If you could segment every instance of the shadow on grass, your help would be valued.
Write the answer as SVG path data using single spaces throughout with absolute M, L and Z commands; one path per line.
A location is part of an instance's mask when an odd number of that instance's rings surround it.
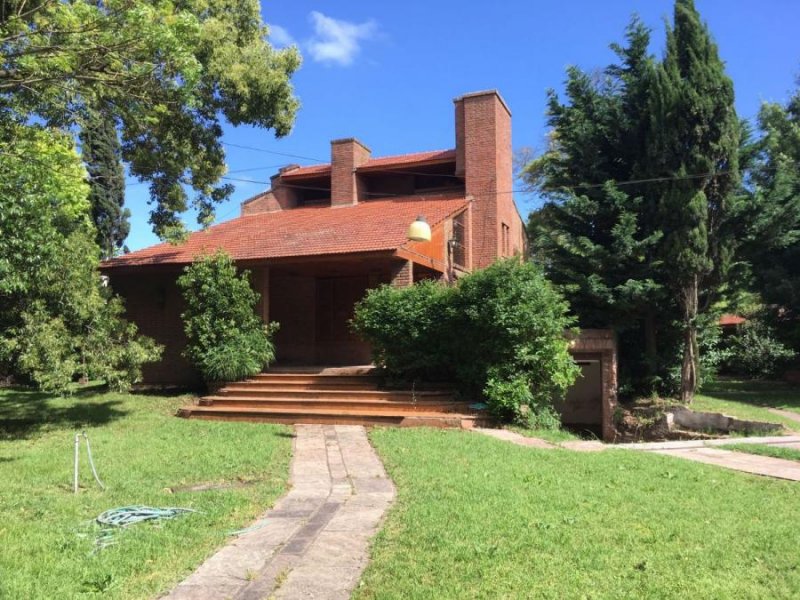
M 129 413 L 117 407 L 123 403 L 117 400 L 97 401 L 93 399 L 106 391 L 101 387 L 90 387 L 80 389 L 68 399 L 61 398 L 54 395 L 22 388 L 5 388 L 0 395 L 0 439 L 9 440 L 25 438 L 45 428 L 51 427 L 77 429 L 88 426 L 103 425 L 125 416 Z
M 739 402 L 756 406 L 774 408 L 785 408 L 791 410 L 800 411 L 800 386 L 778 381 L 720 379 L 703 387 L 701 394 L 719 399 Z

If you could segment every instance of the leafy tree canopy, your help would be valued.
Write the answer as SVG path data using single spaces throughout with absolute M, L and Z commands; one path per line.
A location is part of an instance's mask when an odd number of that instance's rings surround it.
M 11 126 L 12 140 L 0 144 L 0 373 L 29 379 L 47 391 L 66 392 L 72 379 L 80 376 L 103 379 L 117 389 L 123 389 L 140 379 L 142 364 L 157 359 L 160 352 L 152 341 L 137 334 L 136 327 L 122 319 L 123 304 L 103 286 L 97 269 L 99 258 L 94 239 L 95 232 L 89 214 L 88 186 L 85 171 L 71 137 L 56 130 L 33 126 Z
M 269 45 L 257 0 L 118 0 L 59 2 L 44 0 L 1 0 L 0 5 L 0 126 L 7 128 L 14 123 L 29 123 L 31 119 L 64 129 L 84 126 L 93 107 L 104 106 L 121 125 L 123 157 L 129 164 L 131 174 L 150 182 L 151 222 L 157 234 L 166 237 L 179 236 L 183 231 L 179 215 L 193 204 L 203 224 L 212 220 L 214 205 L 230 195 L 231 187 L 218 182 L 224 173 L 224 152 L 220 142 L 222 118 L 235 125 L 246 124 L 273 129 L 279 137 L 290 131 L 298 105 L 289 78 L 301 64 L 296 48 L 276 50 Z

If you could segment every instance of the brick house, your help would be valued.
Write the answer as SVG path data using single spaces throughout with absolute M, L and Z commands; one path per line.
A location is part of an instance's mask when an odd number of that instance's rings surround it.
M 159 244 L 106 261 L 101 267 L 115 291 L 125 298 L 128 316 L 144 333 L 166 346 L 163 361 L 145 368 L 145 381 L 158 384 L 193 384 L 198 376 L 181 355 L 185 341 L 180 316 L 183 304 L 175 279 L 196 256 L 224 248 L 240 267 L 250 269 L 254 288 L 262 294 L 258 310 L 264 319 L 281 323 L 275 339 L 279 363 L 306 365 L 352 365 L 370 363 L 369 346 L 351 333 L 348 326 L 354 304 L 369 288 L 385 283 L 402 286 L 427 278 L 451 279 L 503 257 L 525 252 L 525 225 L 513 201 L 512 185 L 511 113 L 496 90 L 467 94 L 455 100 L 455 149 L 373 158 L 368 147 L 354 138 L 331 141 L 331 163 L 311 166 L 286 166 L 270 179 L 272 188 L 242 203 L 241 216 L 192 234 L 182 245 Z M 431 225 L 432 234 L 430 242 L 409 242 L 406 231 L 419 214 Z

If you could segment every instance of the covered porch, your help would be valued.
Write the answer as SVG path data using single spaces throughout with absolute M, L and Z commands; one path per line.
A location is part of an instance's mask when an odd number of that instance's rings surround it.
M 349 323 L 353 316 L 355 304 L 364 297 L 369 289 L 385 284 L 404 286 L 425 279 L 437 279 L 444 276 L 445 264 L 431 257 L 405 250 L 389 252 L 346 255 L 278 260 L 258 265 L 246 265 L 251 273 L 253 287 L 262 297 L 257 309 L 264 322 L 277 322 L 281 326 L 275 336 L 277 363 L 283 366 L 308 365 L 323 365 L 332 366 L 369 364 L 372 359 L 369 345 L 351 331 Z

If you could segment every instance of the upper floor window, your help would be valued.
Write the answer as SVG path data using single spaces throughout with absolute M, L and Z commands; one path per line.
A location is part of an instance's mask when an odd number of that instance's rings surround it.
M 461 213 L 453 218 L 453 229 L 451 243 L 452 260 L 454 265 L 459 267 L 466 268 L 466 228 L 465 223 L 466 215 L 466 211 L 462 211 Z
M 502 223 L 502 252 L 503 256 L 511 256 L 510 245 L 510 227 L 506 223 Z

